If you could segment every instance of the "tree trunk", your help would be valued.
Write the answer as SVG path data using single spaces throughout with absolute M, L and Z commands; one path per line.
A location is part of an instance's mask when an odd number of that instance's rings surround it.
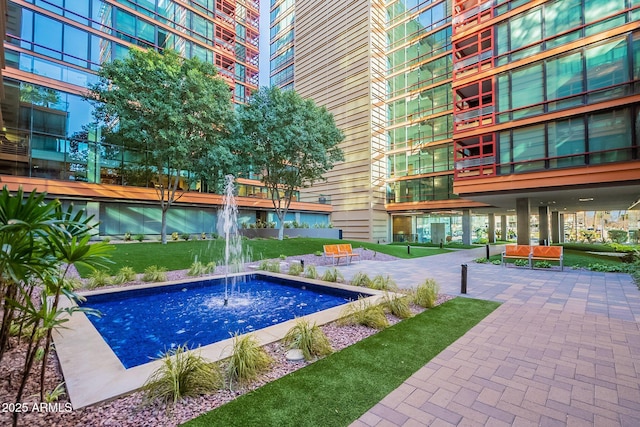
M 163 245 L 167 244 L 166 226 L 167 216 L 167 210 L 163 206 L 162 210 L 161 221 L 161 241 Z
M 284 229 L 284 222 L 282 221 L 280 221 L 280 224 L 278 232 L 278 240 L 283 240 L 284 234 L 283 235 Z

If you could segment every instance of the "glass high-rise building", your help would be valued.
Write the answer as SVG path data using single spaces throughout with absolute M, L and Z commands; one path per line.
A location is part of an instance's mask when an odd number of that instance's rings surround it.
M 640 168 L 638 148 L 640 133 L 640 3 L 636 0 L 550 0 L 546 1 L 454 0 L 435 1 L 391 0 L 383 3 L 383 19 L 374 18 L 380 15 L 380 2 L 360 0 L 346 5 L 342 2 L 295 0 L 293 8 L 313 12 L 314 22 L 296 20 L 290 29 L 295 32 L 295 90 L 324 104 L 339 117 L 344 113 L 347 127 L 360 117 L 367 117 L 369 144 L 346 162 L 334 185 L 326 188 L 335 201 L 349 186 L 340 183 L 344 175 L 353 178 L 353 171 L 368 157 L 367 183 L 361 182 L 360 193 L 376 218 L 359 234 L 366 239 L 420 240 L 436 242 L 461 238 L 469 243 L 481 228 L 492 239 L 496 234 L 507 233 L 507 216 L 516 217 L 518 240 L 529 243 L 531 215 L 536 217 L 539 239 L 556 242 L 564 239 L 564 216 L 577 211 L 627 209 L 639 200 Z M 386 229 L 382 231 L 379 204 L 374 192 L 367 195 L 364 186 L 379 188 L 374 171 L 384 171 Z M 358 203 L 336 204 L 335 225 L 347 228 Z M 369 72 L 356 76 L 353 52 L 368 52 Z M 368 79 L 368 95 L 360 100 L 354 95 L 362 78 Z M 340 29 L 334 21 L 346 10 L 356 11 Z M 340 56 L 341 40 L 350 40 L 350 52 Z M 384 57 L 383 78 L 378 71 L 381 49 Z M 368 38 L 358 38 L 360 28 L 368 28 Z M 346 150 L 353 150 L 353 141 L 347 138 L 343 144 Z M 380 99 L 384 98 L 384 116 L 379 115 Z M 365 115 L 357 108 L 369 107 Z M 380 50 L 380 33 L 385 34 Z M 301 87 L 300 81 L 314 82 Z
M 160 234 L 160 213 L 154 187 L 141 176 L 126 173 L 142 154 L 123 150 L 116 141 L 106 142 L 93 122 L 92 105 L 83 98 L 87 85 L 97 80 L 96 73 L 104 62 L 125 57 L 131 47 L 160 50 L 173 49 L 186 58 L 194 57 L 215 64 L 220 76 L 227 82 L 235 104 L 244 103 L 258 86 L 259 1 L 255 0 L 3 0 L 2 5 L 6 11 L 2 95 L 1 103 L 2 123 L 0 138 L 0 173 L 3 185 L 15 190 L 20 184 L 27 190 L 35 189 L 85 207 L 101 221 L 100 235 L 116 235 L 125 233 Z M 180 200 L 168 219 L 169 231 L 195 233 L 215 231 L 215 210 L 222 200 L 219 196 L 189 190 Z M 272 207 L 258 181 L 240 180 L 238 194 L 252 198 L 241 215 L 244 222 L 253 223 L 259 218 L 266 222 Z M 330 205 L 302 208 L 294 206 L 293 219 L 306 223 L 327 222 Z

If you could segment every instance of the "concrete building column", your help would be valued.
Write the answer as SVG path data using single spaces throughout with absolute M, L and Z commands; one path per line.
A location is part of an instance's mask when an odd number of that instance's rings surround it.
M 550 211 L 548 206 L 538 206 L 539 222 L 539 244 L 543 244 L 546 242 L 548 245 L 550 241 L 550 214 L 549 216 Z
M 560 223 L 560 213 L 557 211 L 553 211 L 551 214 L 551 243 L 557 244 L 562 242 L 559 223 Z
M 517 244 L 526 245 L 530 245 L 530 206 L 528 198 L 517 198 L 516 201 L 517 230 Z
M 496 233 L 495 232 L 495 214 L 489 212 L 488 217 L 488 243 L 495 243 L 496 239 L 495 238 Z
M 462 217 L 462 240 L 463 244 L 470 245 L 471 243 L 471 214 L 469 209 L 464 209 Z
M 506 241 L 507 239 L 508 227 L 507 216 L 505 215 L 501 215 L 501 240 Z

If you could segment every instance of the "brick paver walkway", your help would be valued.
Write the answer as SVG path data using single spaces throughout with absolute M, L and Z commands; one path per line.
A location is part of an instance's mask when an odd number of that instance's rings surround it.
M 428 277 L 435 277 L 445 293 L 460 295 L 460 263 L 468 263 L 468 296 L 505 302 L 498 309 L 435 358 L 355 422 L 353 426 L 556 426 L 640 426 L 640 293 L 628 275 L 568 270 L 563 271 L 531 270 L 472 263 L 473 259 L 483 254 L 479 249 L 420 259 L 368 264 L 364 262 L 341 268 L 347 278 L 359 270 L 367 271 L 369 275 L 387 272 L 403 286 L 413 286 Z

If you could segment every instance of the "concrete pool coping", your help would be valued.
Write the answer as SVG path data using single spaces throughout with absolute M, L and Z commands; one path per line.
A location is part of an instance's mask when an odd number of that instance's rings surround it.
M 161 365 L 161 360 L 154 360 L 145 364 L 126 369 L 84 313 L 78 312 L 71 316 L 67 315 L 68 321 L 64 325 L 64 329 L 54 330 L 53 339 L 57 355 L 63 374 L 68 395 L 74 409 L 76 409 L 110 400 L 132 392 L 140 388 L 151 374 Z M 372 295 L 365 299 L 377 304 L 385 292 L 377 290 L 275 273 L 260 272 L 235 274 L 240 275 L 257 274 L 304 283 L 368 294 Z M 198 280 L 217 279 L 225 276 L 206 276 L 179 280 L 84 292 L 78 292 L 83 296 L 114 293 L 131 290 L 152 288 L 189 283 Z M 252 332 L 263 346 L 281 340 L 291 327 L 295 326 L 296 318 L 285 322 Z M 195 350 L 210 361 L 218 361 L 232 356 L 232 338 L 230 338 Z M 356 302 L 352 302 L 302 317 L 319 325 L 332 322 L 340 318 L 345 307 Z M 60 302 L 60 308 L 72 307 L 72 303 L 66 299 Z

